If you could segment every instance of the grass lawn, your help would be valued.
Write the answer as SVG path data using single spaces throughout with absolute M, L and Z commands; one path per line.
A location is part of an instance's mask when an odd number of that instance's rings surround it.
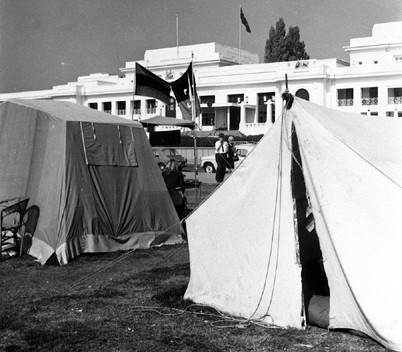
M 10 352 L 15 351 L 283 351 L 386 351 L 381 346 L 371 340 L 340 332 L 331 332 L 313 327 L 305 331 L 290 329 L 272 329 L 225 319 L 212 309 L 193 305 L 182 299 L 190 276 L 188 246 L 184 244 L 130 252 L 82 255 L 65 266 L 41 266 L 26 255 L 0 262 L 0 351 Z M 214 185 L 203 185 L 203 198 L 213 191 Z M 194 206 L 193 191 L 186 194 L 190 206 Z

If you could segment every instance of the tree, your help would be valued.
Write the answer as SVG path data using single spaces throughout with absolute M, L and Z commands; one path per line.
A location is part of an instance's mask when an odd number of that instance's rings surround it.
M 300 41 L 300 31 L 298 26 L 294 27 L 290 26 L 287 35 L 284 20 L 280 18 L 275 27 L 271 26 L 269 33 L 269 37 L 266 41 L 265 49 L 264 62 L 278 62 L 300 60 L 309 59 L 309 55 L 305 52 L 305 45 L 303 41 Z

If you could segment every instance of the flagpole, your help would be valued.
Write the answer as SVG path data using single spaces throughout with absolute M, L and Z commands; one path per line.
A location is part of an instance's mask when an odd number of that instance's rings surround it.
M 241 20 L 240 16 L 241 10 L 241 3 L 239 6 L 239 10 L 238 14 L 239 18 L 239 54 L 238 52 L 239 58 L 239 66 L 241 63 L 241 34 Z
M 134 70 L 133 81 L 133 97 L 131 109 L 132 109 L 132 113 L 131 118 L 132 116 L 132 122 L 134 119 L 134 105 L 136 89 L 136 69 Z
M 197 205 L 198 205 L 197 176 L 198 172 L 197 161 L 198 163 L 197 148 L 197 144 L 196 140 L 195 127 L 197 125 L 196 122 L 194 128 L 193 133 L 193 137 L 194 159 L 194 180 L 195 200 Z M 193 88 L 195 85 L 194 69 L 193 64 L 194 55 L 192 51 L 192 57 L 191 64 L 192 68 L 191 73 L 192 74 L 191 81 L 191 85 L 189 88 L 191 98 L 192 116 L 192 121 L 195 122 L 196 115 L 195 98 L 195 88 L 193 91 Z
M 178 14 L 176 14 L 176 40 L 177 54 L 177 58 L 179 55 L 179 46 L 178 31 Z

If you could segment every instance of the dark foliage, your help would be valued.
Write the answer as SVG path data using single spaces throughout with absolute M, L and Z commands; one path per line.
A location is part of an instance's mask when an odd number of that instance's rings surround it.
M 208 137 L 196 137 L 197 147 L 213 147 L 218 138 L 217 136 L 212 136 Z M 262 135 L 251 135 L 249 136 L 234 136 L 235 141 L 237 142 L 241 141 L 246 142 L 257 142 L 264 136 Z M 193 147 L 194 145 L 193 137 L 184 135 L 182 135 L 181 140 L 181 144 L 174 147 Z
M 287 34 L 285 24 L 282 18 L 277 21 L 275 29 L 272 25 L 269 32 L 269 37 L 266 41 L 265 49 L 264 62 L 268 63 L 271 62 L 277 62 L 301 60 L 305 60 L 309 59 L 309 56 L 305 50 L 305 42 L 300 40 L 300 31 L 298 26 L 290 26 Z

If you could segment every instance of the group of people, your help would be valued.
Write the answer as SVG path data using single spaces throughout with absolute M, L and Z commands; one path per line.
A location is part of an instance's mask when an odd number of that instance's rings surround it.
M 227 167 L 230 173 L 234 169 L 234 165 L 235 161 L 239 160 L 234 142 L 234 136 L 229 136 L 227 141 L 225 141 L 225 136 L 222 132 L 219 135 L 219 140 L 215 144 L 215 159 L 217 164 L 216 177 L 216 181 L 219 183 L 223 182 Z

